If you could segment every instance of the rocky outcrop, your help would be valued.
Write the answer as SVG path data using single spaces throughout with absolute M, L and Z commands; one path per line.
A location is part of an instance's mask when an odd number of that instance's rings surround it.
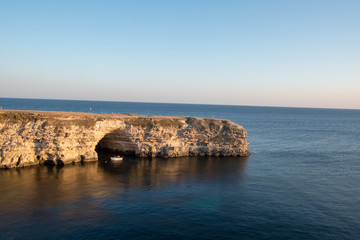
M 141 157 L 169 157 L 192 156 L 245 156 L 249 155 L 245 128 L 227 120 L 186 117 L 150 116 L 123 114 L 95 114 L 83 113 L 49 112 L 21 111 L 1 110 L 0 115 L 0 167 L 5 168 L 18 167 L 45 163 L 50 164 L 64 164 L 74 162 L 97 160 L 97 151 L 109 151 L 117 154 L 130 155 Z

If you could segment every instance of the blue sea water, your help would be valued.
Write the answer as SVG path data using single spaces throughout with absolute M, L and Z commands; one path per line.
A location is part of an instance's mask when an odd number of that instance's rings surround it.
M 245 127 L 248 133 L 251 155 L 247 158 L 201 158 L 147 159 L 127 158 L 121 163 L 106 162 L 107 157 L 100 155 L 98 162 L 70 165 L 61 168 L 33 167 L 0 171 L 0 239 L 360 239 L 360 110 L 286 108 L 206 105 L 114 102 L 16 99 L 0 99 L 0 105 L 5 109 L 17 109 L 111 113 L 127 113 L 157 115 L 172 115 L 210 117 L 229 119 Z

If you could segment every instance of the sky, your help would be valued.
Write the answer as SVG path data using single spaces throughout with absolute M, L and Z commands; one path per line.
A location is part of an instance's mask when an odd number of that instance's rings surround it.
M 360 109 L 360 1 L 356 0 L 215 0 L 54 0 L 38 1 L 0 0 L 0 97 L 19 98 L 64 99 L 213 104 L 265 106 L 348 108 Z

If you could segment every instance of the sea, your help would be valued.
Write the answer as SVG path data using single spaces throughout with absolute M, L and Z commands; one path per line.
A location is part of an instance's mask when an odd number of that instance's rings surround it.
M 247 158 L 221 157 L 193 157 L 144 159 L 127 157 L 121 162 L 115 164 L 100 154 L 99 161 L 58 167 L 36 166 L 16 169 L 0 170 L 0 239 L 214 239 L 356 239 L 360 239 L 360 110 L 299 108 L 238 106 L 182 104 L 87 101 L 20 99 L 0 98 L 0 105 L 4 109 L 14 109 L 105 113 L 130 113 L 134 114 L 209 117 L 228 119 L 243 126 L 247 131 L 251 155 Z

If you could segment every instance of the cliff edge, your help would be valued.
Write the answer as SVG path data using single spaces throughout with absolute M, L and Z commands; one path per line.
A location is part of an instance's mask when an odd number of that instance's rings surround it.
M 176 117 L 121 114 L 99 114 L 64 112 L 28 111 L 0 110 L 0 168 L 20 167 L 45 163 L 62 165 L 68 163 L 84 161 L 97 160 L 97 151 L 108 151 L 118 154 L 142 157 L 169 157 L 192 156 L 249 156 L 248 143 L 246 139 L 247 134 L 244 128 L 228 120 L 187 117 Z

